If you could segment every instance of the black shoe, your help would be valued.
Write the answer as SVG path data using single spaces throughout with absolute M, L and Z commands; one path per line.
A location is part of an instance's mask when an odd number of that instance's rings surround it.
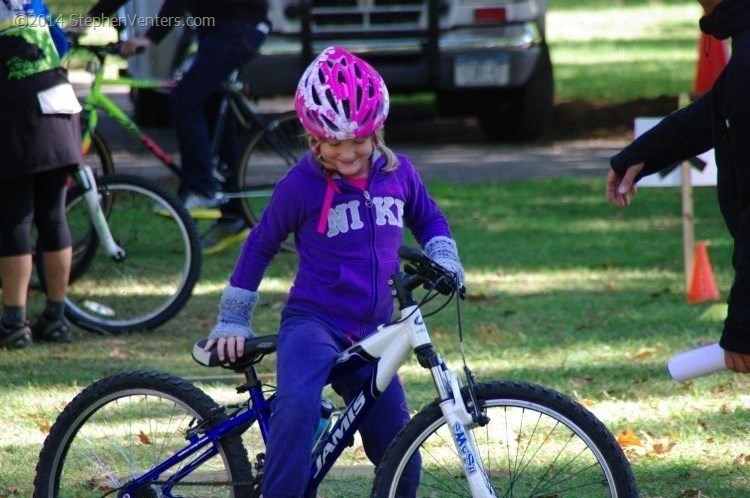
M 31 332 L 34 340 L 38 341 L 60 343 L 70 343 L 71 339 L 70 335 L 71 327 L 68 321 L 63 317 L 60 319 L 49 319 L 43 313 L 31 327 Z
M 0 322 L 0 348 L 11 349 L 22 349 L 31 346 L 33 342 L 30 328 L 26 325 L 14 327 L 5 325 Z

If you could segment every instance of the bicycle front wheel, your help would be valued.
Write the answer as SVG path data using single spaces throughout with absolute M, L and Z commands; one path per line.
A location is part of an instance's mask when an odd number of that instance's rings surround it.
M 201 258 L 198 233 L 188 213 L 176 198 L 154 183 L 140 177 L 127 175 L 111 175 L 100 178 L 99 196 L 109 228 L 116 243 L 125 250 L 125 258 L 116 261 L 101 245 L 91 222 L 82 189 L 78 186 L 69 194 L 66 210 L 72 238 L 80 246 L 73 262 L 78 278 L 71 283 L 66 300 L 66 314 L 72 322 L 88 330 L 117 334 L 130 331 L 156 328 L 170 319 L 181 310 L 189 298 L 200 274 Z
M 613 436 L 597 418 L 582 406 L 564 395 L 537 385 L 513 382 L 496 382 L 477 385 L 477 401 L 484 407 L 490 420 L 487 425 L 470 427 L 485 469 L 495 493 L 501 497 L 528 498 L 550 497 L 561 498 L 632 498 L 638 496 L 634 477 L 629 463 Z M 406 463 L 418 451 L 422 460 L 422 472 L 418 483 L 411 483 L 420 497 L 470 497 L 471 493 L 465 478 L 462 456 L 456 449 L 452 436 L 437 402 L 433 402 L 417 414 L 393 441 L 377 471 L 372 492 L 373 498 L 396 497 L 396 488 L 407 484 L 401 482 Z M 469 402 L 468 390 L 463 388 L 464 401 Z
M 246 147 L 238 168 L 236 189 L 246 194 L 242 199 L 243 216 L 251 227 L 257 224 L 269 200 L 277 181 L 285 175 L 289 168 L 295 165 L 305 152 L 309 149 L 306 142 L 305 133 L 295 112 L 291 111 L 280 114 L 269 121 L 264 129 L 252 136 Z
M 207 420 L 214 426 L 227 417 L 209 396 L 191 384 L 177 377 L 157 372 L 131 371 L 110 376 L 87 387 L 69 403 L 53 425 L 41 451 L 34 481 L 34 498 L 48 498 L 120 496 L 116 491 L 187 446 L 186 432 Z M 172 486 L 165 482 L 185 468 L 188 458 L 167 469 L 153 482 L 138 488 L 131 496 L 231 497 L 249 496 L 252 473 L 239 435 L 229 435 L 217 443 L 218 454 L 209 459 Z

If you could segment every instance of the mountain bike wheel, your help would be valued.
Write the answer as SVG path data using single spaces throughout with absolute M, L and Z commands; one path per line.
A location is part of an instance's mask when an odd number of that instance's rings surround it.
M 86 154 L 82 157 L 82 163 L 90 166 L 96 176 L 110 175 L 115 173 L 115 168 L 113 159 L 109 148 L 105 141 L 99 132 L 95 131 L 91 136 L 91 143 Z M 84 150 L 88 149 L 84 143 Z
M 630 498 L 638 496 L 634 477 L 628 461 L 611 433 L 593 414 L 564 395 L 543 387 L 525 383 L 509 382 L 496 382 L 477 385 L 477 401 L 486 409 L 490 422 L 483 427 L 476 425 L 471 428 L 486 472 L 497 495 L 518 498 L 544 497 L 567 498 Z M 457 450 L 437 401 L 421 410 L 394 439 L 378 469 L 372 490 L 372 498 L 394 497 L 406 464 L 413 454 L 419 450 L 422 461 L 422 469 L 417 496 L 444 497 L 471 496 L 464 474 L 461 456 Z M 469 402 L 468 389 L 463 388 L 464 401 Z
M 251 137 L 241 158 L 238 169 L 236 190 L 249 193 L 241 201 L 243 217 L 250 227 L 255 226 L 259 221 L 263 211 L 267 205 L 276 183 L 308 150 L 305 133 L 295 112 L 291 111 L 280 114 L 270 121 L 265 128 Z M 284 242 L 284 248 L 294 250 L 291 241 Z
M 143 371 L 132 371 L 113 375 L 93 383 L 74 398 L 57 418 L 46 439 L 37 463 L 33 498 L 49 498 L 119 496 L 115 491 L 188 445 L 186 432 L 209 418 L 214 426 L 227 418 L 213 399 L 187 381 L 168 374 Z M 227 436 L 216 443 L 219 453 L 203 463 L 171 488 L 155 483 L 128 496 L 151 497 L 162 496 L 207 497 L 248 497 L 252 474 L 241 439 L 237 434 Z M 157 479 L 162 483 L 184 468 L 192 458 L 188 458 L 163 472 Z M 232 480 L 246 485 L 231 485 Z
M 73 265 L 78 267 L 85 266 L 85 271 L 70 285 L 66 300 L 66 315 L 74 323 L 87 330 L 117 334 L 130 331 L 156 328 L 172 318 L 186 304 L 199 277 L 201 258 L 198 233 L 188 213 L 177 199 L 155 183 L 139 177 L 127 175 L 102 176 L 98 185 L 101 205 L 106 206 L 105 215 L 115 242 L 126 251 L 126 258 L 116 262 L 100 244 L 91 222 L 82 189 L 77 185 L 69 194 L 66 209 L 73 241 L 86 241 Z M 38 274 L 43 275 L 42 258 L 37 258 Z

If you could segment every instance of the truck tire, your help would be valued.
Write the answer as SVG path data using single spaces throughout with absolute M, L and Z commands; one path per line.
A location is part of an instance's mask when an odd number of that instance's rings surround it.
M 528 141 L 538 138 L 548 126 L 554 105 L 554 87 L 553 70 L 548 47 L 544 45 L 535 69 L 526 84 L 520 87 L 491 94 L 484 102 L 478 115 L 481 128 L 489 138 L 499 141 L 517 140 Z

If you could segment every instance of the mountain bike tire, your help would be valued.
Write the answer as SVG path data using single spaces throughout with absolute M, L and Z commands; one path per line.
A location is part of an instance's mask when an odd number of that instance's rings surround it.
M 471 428 L 486 470 L 496 495 L 518 498 L 546 497 L 565 498 L 636 498 L 638 494 L 635 480 L 629 463 L 612 434 L 591 412 L 566 396 L 541 386 L 519 382 L 495 382 L 477 385 L 477 400 L 487 411 L 490 421 L 484 428 L 477 425 Z M 472 496 L 464 475 L 462 459 L 455 445 L 437 400 L 421 410 L 393 440 L 376 472 L 371 496 L 375 498 L 396 497 L 399 486 L 418 487 L 418 496 L 442 497 L 447 496 Z M 422 469 L 419 483 L 405 483 L 400 481 L 406 464 L 417 450 L 422 460 Z M 465 387 L 462 391 L 466 403 L 471 400 Z
M 194 223 L 181 203 L 161 186 L 143 178 L 130 175 L 109 175 L 99 179 L 99 194 L 108 224 L 116 243 L 126 251 L 126 257 L 121 261 L 114 261 L 101 245 L 91 222 L 81 186 L 76 186 L 69 192 L 66 209 L 72 240 L 78 241 L 78 255 L 73 261 L 79 276 L 70 284 L 66 299 L 66 316 L 75 324 L 89 331 L 113 334 L 153 329 L 165 323 L 184 307 L 200 275 L 201 259 L 199 236 Z M 44 282 L 43 258 L 36 258 L 40 280 Z
M 304 130 L 295 112 L 289 111 L 276 116 L 268 122 L 265 128 L 251 136 L 242 154 L 238 169 L 235 188 L 239 191 L 249 191 L 249 195 L 241 199 L 242 214 L 248 226 L 252 227 L 258 224 L 263 212 L 269 201 L 276 184 L 286 173 L 309 150 Z M 289 239 L 282 244 L 282 249 L 294 251 L 293 241 Z
M 33 498 L 101 497 L 121 487 L 133 478 L 142 474 L 187 445 L 184 432 L 207 420 L 212 426 L 223 422 L 227 416 L 207 394 L 183 379 L 164 373 L 144 371 L 130 371 L 109 376 L 90 385 L 75 397 L 58 417 L 46 438 L 37 463 Z M 250 496 L 252 475 L 246 451 L 238 434 L 230 434 L 216 443 L 220 453 L 202 464 L 171 489 L 180 496 L 201 498 Z M 169 496 L 160 484 L 151 484 L 146 489 L 142 487 L 130 496 Z M 184 463 L 168 469 L 158 478 L 161 482 L 181 469 Z

